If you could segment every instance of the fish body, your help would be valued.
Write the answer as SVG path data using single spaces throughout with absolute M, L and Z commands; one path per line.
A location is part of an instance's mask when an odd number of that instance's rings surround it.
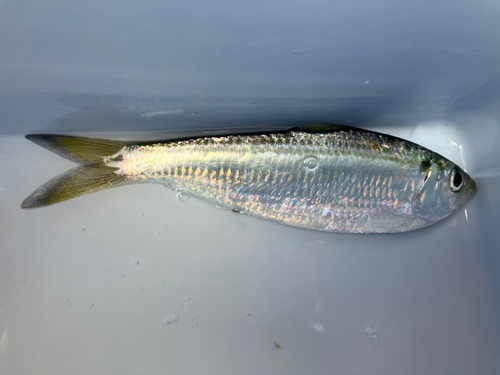
M 300 228 L 332 232 L 357 233 L 386 233 L 403 232 L 428 226 L 453 213 L 471 197 L 475 190 L 475 183 L 462 169 L 438 154 L 416 144 L 391 136 L 350 127 L 330 125 L 316 125 L 283 132 L 205 137 L 175 141 L 128 143 L 95 139 L 50 135 L 26 136 L 37 143 L 83 165 L 48 182 L 25 200 L 22 207 L 29 208 L 43 206 L 96 190 L 136 182 L 160 182 L 235 211 Z M 74 185 L 78 189 L 74 194 L 70 192 Z

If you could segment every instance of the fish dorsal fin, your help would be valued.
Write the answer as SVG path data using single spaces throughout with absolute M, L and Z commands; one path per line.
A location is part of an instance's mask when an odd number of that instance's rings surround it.
M 371 134 L 377 136 L 382 136 L 391 139 L 396 139 L 401 140 L 400 138 L 387 134 L 355 127 L 342 125 L 332 124 L 313 124 L 311 125 L 301 126 L 290 129 L 290 131 L 297 131 L 309 133 L 314 134 L 322 133 L 324 134 L 340 132 L 355 132 L 360 133 Z
M 291 131 L 300 131 L 310 133 L 332 133 L 341 131 L 348 132 L 352 130 L 355 131 L 363 131 L 363 129 L 355 128 L 355 127 L 333 124 L 321 123 L 319 124 L 314 124 L 296 127 L 291 129 Z

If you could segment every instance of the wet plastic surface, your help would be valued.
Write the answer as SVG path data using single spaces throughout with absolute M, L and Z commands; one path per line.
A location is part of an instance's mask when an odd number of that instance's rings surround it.
M 395 2 L 323 3 L 254 3 L 192 8 L 179 2 L 122 3 L 105 1 L 66 5 L 53 1 L 21 6 L 21 2 L 1 1 L 0 44 L 3 52 L 0 69 L 0 372 L 32 374 L 156 374 L 168 372 L 179 374 L 326 374 L 331 372 L 346 374 L 497 374 L 500 368 L 500 199 L 500 125 L 500 53 L 496 47 L 500 9 L 494 2 L 455 2 L 452 7 L 425 2 L 398 8 Z M 320 233 L 285 227 L 218 208 L 195 199 L 188 199 L 155 184 L 135 185 L 97 193 L 40 210 L 21 210 L 20 203 L 38 186 L 74 165 L 22 138 L 28 132 L 74 132 L 82 134 L 147 139 L 225 128 L 256 129 L 317 121 L 334 122 L 386 132 L 424 145 L 463 166 L 477 182 L 477 193 L 460 212 L 430 228 L 404 234 L 371 236 Z

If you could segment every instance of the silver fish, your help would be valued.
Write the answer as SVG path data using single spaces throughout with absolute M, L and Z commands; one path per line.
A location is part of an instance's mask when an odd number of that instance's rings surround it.
M 476 188 L 474 180 L 457 165 L 436 153 L 411 142 L 387 135 L 345 126 L 321 124 L 291 129 L 287 131 L 261 134 L 245 134 L 150 142 L 128 142 L 58 135 L 26 135 L 27 139 L 81 165 L 51 180 L 40 187 L 22 203 L 22 208 L 42 207 L 85 194 L 117 186 L 138 182 L 160 182 L 235 211 L 300 228 L 331 232 L 356 233 L 390 233 L 410 231 L 428 226 L 452 214 L 470 199 Z

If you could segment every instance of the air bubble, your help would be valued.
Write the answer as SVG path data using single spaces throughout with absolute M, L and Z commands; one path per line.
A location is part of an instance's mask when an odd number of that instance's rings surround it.
M 364 84 L 367 85 L 371 82 L 367 80 L 368 81 L 364 81 Z
M 172 315 L 173 316 L 168 316 L 164 318 L 164 324 L 166 327 L 170 327 L 179 323 L 180 322 L 180 318 L 178 316 Z
M 316 168 L 318 164 L 317 159 L 314 157 L 311 156 L 304 159 L 304 164 L 307 168 L 312 169 Z
M 178 193 L 176 197 L 177 197 L 177 199 L 183 203 L 187 203 L 190 200 L 191 196 L 188 192 L 184 191 L 182 191 Z

